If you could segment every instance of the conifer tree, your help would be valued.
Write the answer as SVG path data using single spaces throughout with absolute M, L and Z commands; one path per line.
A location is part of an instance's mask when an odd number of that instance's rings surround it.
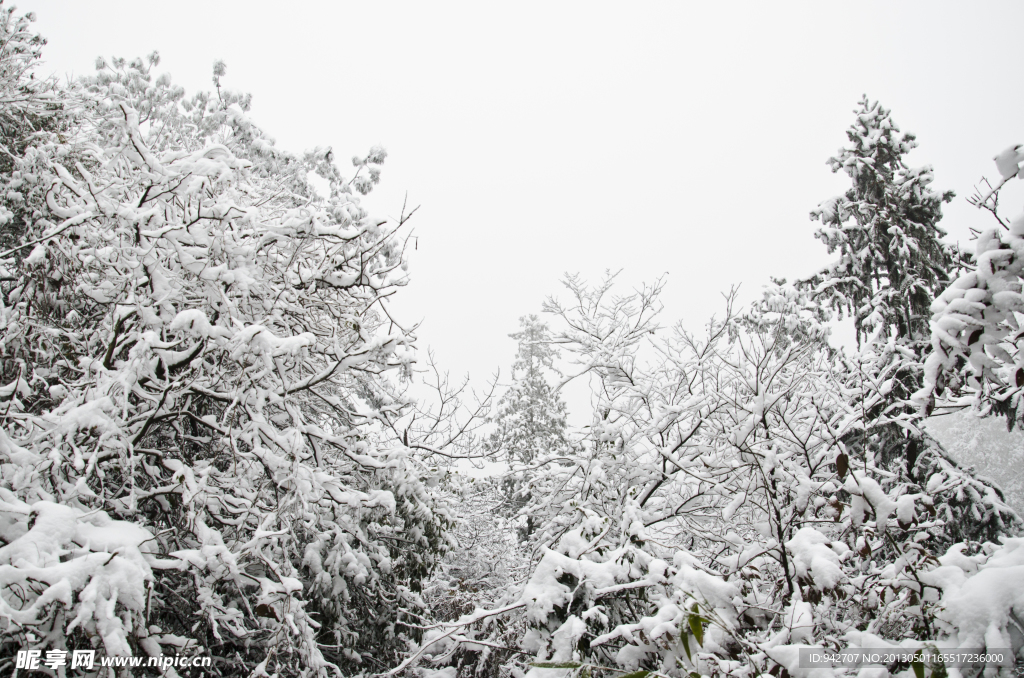
M 861 357 L 850 365 L 850 371 L 864 387 L 860 403 L 866 421 L 915 416 L 915 409 L 907 404 L 907 398 L 921 387 L 923 354 L 927 350 L 929 305 L 947 284 L 960 259 L 958 251 L 940 239 L 946 234 L 938 225 L 942 204 L 952 200 L 953 192 L 938 193 L 931 189 L 932 167 L 909 168 L 903 157 L 918 144 L 913 134 L 900 132 L 888 110 L 864 96 L 860 102 L 855 123 L 846 131 L 850 143 L 827 161 L 833 172 L 845 171 L 854 185 L 844 194 L 822 202 L 809 216 L 823 225 L 814 235 L 839 257 L 819 273 L 799 284 L 819 303 L 853 319 Z
M 948 542 L 991 539 L 1019 529 L 1019 521 L 996 490 L 957 465 L 919 426 L 922 412 L 909 398 L 922 387 L 926 354 L 930 351 L 928 322 L 931 302 L 948 284 L 962 260 L 958 250 L 940 239 L 946 234 L 938 225 L 942 204 L 952 200 L 953 192 L 938 193 L 929 187 L 933 179 L 931 167 L 910 168 L 903 157 L 918 144 L 913 134 L 901 132 L 890 116 L 890 111 L 863 97 L 847 135 L 851 143 L 828 161 L 833 172 L 845 171 L 854 184 L 845 194 L 823 202 L 810 215 L 822 224 L 816 235 L 839 259 L 802 284 L 817 301 L 853 318 L 860 352 L 845 360 L 846 388 L 859 420 L 842 438 L 848 452 L 895 474 L 910 492 L 917 492 L 934 477 L 956 477 L 956 486 L 970 488 L 937 493 L 939 517 L 945 521 Z M 934 399 L 924 407 L 924 415 L 930 414 Z
M 511 468 L 501 483 L 510 508 L 514 513 L 523 510 L 533 497 L 531 490 L 534 478 L 533 468 L 537 462 L 565 455 L 569 445 L 566 435 L 566 406 L 556 390 L 547 381 L 546 373 L 559 374 L 554 362 L 558 355 L 557 349 L 552 346 L 548 328 L 534 313 L 520 318 L 520 331 L 508 335 L 519 343 L 512 371 L 513 383 L 499 401 L 495 429 L 485 443 L 485 449 L 491 454 L 508 462 Z M 534 533 L 538 523 L 536 515 L 527 515 L 520 518 L 519 537 L 524 540 Z
M 902 133 L 890 117 L 890 111 L 863 97 L 855 122 L 846 133 L 851 143 L 828 161 L 833 172 L 844 171 L 854 183 L 844 195 L 822 202 L 810 215 L 822 224 L 815 236 L 840 258 L 804 284 L 812 288 L 817 297 L 842 314 L 853 317 L 859 345 L 894 338 L 905 344 L 918 344 L 928 337 L 929 304 L 946 285 L 959 256 L 955 248 L 940 239 L 946 234 L 938 225 L 942 204 L 952 201 L 953 191 L 938 193 L 929 187 L 933 179 L 932 167 L 908 168 L 904 156 L 917 145 L 914 134 Z
M 566 429 L 566 406 L 558 393 L 547 381 L 546 373 L 559 374 L 554 364 L 558 351 L 552 345 L 547 325 L 533 314 L 519 318 L 520 331 L 508 335 L 518 342 L 518 351 L 512 370 L 513 384 L 498 402 L 497 426 L 486 443 L 490 452 L 506 457 L 509 462 L 531 463 L 535 458 L 567 448 Z

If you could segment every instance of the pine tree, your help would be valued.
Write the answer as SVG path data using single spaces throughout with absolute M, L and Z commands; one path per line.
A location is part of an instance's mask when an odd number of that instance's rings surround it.
M 933 177 L 931 167 L 909 168 L 903 157 L 918 144 L 913 134 L 901 132 L 890 116 L 890 111 L 864 97 L 856 111 L 856 120 L 847 131 L 849 145 L 827 161 L 833 172 L 844 171 L 854 184 L 845 194 L 822 202 L 809 216 L 823 225 L 814 235 L 840 257 L 819 273 L 797 284 L 810 292 L 815 301 L 853 318 L 861 357 L 850 364 L 850 373 L 862 385 L 860 403 L 866 421 L 916 415 L 906 399 L 921 387 L 923 355 L 927 349 L 929 308 L 932 300 L 943 290 L 961 259 L 957 250 L 941 240 L 945 234 L 938 225 L 942 204 L 953 199 L 953 192 L 937 193 L 929 187 Z
M 490 436 L 486 446 L 490 452 L 504 457 L 510 462 L 528 464 L 538 457 L 565 450 L 567 446 L 566 429 L 567 408 L 558 393 L 547 381 L 546 373 L 559 373 L 554 364 L 559 352 L 551 345 L 551 337 L 546 324 L 542 323 L 535 314 L 520 317 L 520 331 L 508 335 L 518 342 L 518 351 L 512 368 L 513 384 L 498 402 L 497 427 Z
M 559 352 L 553 347 L 547 326 L 534 313 L 520 318 L 520 331 L 508 335 L 519 343 L 512 371 L 513 383 L 499 401 L 495 429 L 485 443 L 485 451 L 510 463 L 510 471 L 502 480 L 501 484 L 512 512 L 521 512 L 534 496 L 531 490 L 535 474 L 530 466 L 539 461 L 567 455 L 569 445 L 566 435 L 566 407 L 558 392 L 551 387 L 546 378 L 547 371 L 558 375 L 554 362 Z M 538 523 L 536 515 L 526 515 L 520 518 L 519 537 L 524 540 L 534 533 Z
M 804 284 L 813 289 L 816 296 L 841 314 L 849 314 L 854 320 L 859 345 L 895 338 L 902 343 L 918 344 L 928 337 L 929 304 L 949 282 L 949 276 L 959 259 L 957 250 L 940 239 L 946 234 L 938 227 L 942 204 L 952 201 L 953 192 L 937 193 L 929 187 L 933 179 L 931 167 L 909 168 L 903 156 L 918 145 L 914 134 L 900 132 L 888 110 L 864 97 L 861 101 L 856 120 L 846 133 L 851 143 L 828 161 L 833 172 L 844 171 L 854 183 L 845 194 L 823 202 L 810 215 L 822 224 L 815 236 L 840 258 Z
M 953 199 L 953 192 L 937 193 L 929 187 L 933 179 L 931 167 L 909 168 L 903 157 L 918 144 L 913 134 L 900 132 L 888 110 L 864 97 L 847 134 L 850 144 L 828 161 L 833 172 L 845 171 L 854 183 L 845 194 L 823 202 L 810 215 L 822 224 L 815 236 L 840 258 L 801 285 L 815 300 L 853 318 L 860 352 L 846 360 L 846 389 L 859 421 L 843 436 L 843 443 L 852 455 L 896 474 L 910 492 L 918 492 L 935 476 L 947 478 L 950 486 L 937 494 L 939 516 L 946 521 L 946 538 L 950 543 L 966 539 L 996 539 L 999 535 L 1019 529 L 1019 521 L 996 490 L 956 464 L 920 427 L 921 410 L 909 400 L 923 385 L 926 354 L 930 351 L 929 308 L 962 263 L 960 252 L 940 239 L 946 234 L 938 225 L 942 204 Z M 934 399 L 924 407 L 924 415 L 930 414 Z

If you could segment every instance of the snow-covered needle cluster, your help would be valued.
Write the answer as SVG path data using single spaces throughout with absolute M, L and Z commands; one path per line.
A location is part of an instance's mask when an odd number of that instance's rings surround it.
M 975 258 L 945 243 L 937 223 L 952 194 L 932 191 L 932 169 L 907 167 L 903 157 L 916 144 L 878 103 L 861 100 L 847 145 L 829 164 L 850 177 L 852 188 L 811 212 L 835 263 L 805 281 L 774 280 L 757 302 L 743 309 L 727 294 L 723 313 L 699 331 L 662 324 L 661 281 L 622 295 L 612 275 L 596 284 L 567 276 L 564 297 L 545 302 L 546 318 L 523 316 L 510 387 L 496 403 L 489 394 L 470 406 L 467 385 L 451 387 L 443 370 L 417 353 L 413 329 L 390 315 L 388 299 L 406 284 L 404 212 L 398 220 L 373 218 L 359 202 L 379 181 L 385 151 L 371 148 L 344 178 L 329 147 L 297 155 L 280 150 L 248 117 L 250 98 L 224 88 L 225 64 L 214 65 L 215 92 L 190 95 L 152 71 L 159 59 L 98 61 L 96 74 L 67 84 L 31 77 L 42 43 L 27 18 L 0 6 L 0 670 L 11 674 L 18 650 L 94 650 L 101 656 L 211 655 L 218 676 L 415 675 L 531 678 L 788 676 L 975 676 L 979 670 L 907 664 L 868 668 L 811 668 L 801 663 L 801 648 L 1024 648 L 1024 526 L 997 485 L 959 464 L 923 428 L 928 416 L 958 408 L 1021 422 L 1024 385 L 1024 221 L 1000 217 L 996 197 L 1024 160 L 1020 146 L 995 158 L 1003 182 L 975 201 L 999 220 L 979 236 Z M 593 410 L 587 427 L 571 428 L 558 388 L 574 379 L 589 380 Z M 855 319 L 857 351 L 830 346 L 829 329 L 837 314 Z M 50 675 L 106 675 L 100 665 Z M 478 459 L 488 459 L 489 477 L 465 472 Z M 433 397 L 415 386 L 432 373 Z M 313 190 L 310 175 L 329 186 L 329 196 Z

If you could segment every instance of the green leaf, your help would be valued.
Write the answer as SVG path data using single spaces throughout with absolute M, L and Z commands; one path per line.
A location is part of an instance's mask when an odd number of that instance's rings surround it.
M 629 673 L 622 676 L 619 678 L 645 678 L 651 672 L 644 670 L 640 670 L 633 672 Z
M 537 663 L 531 663 L 530 666 L 548 669 L 567 669 L 578 668 L 582 666 L 582 664 L 578 662 L 539 662 Z
M 924 667 L 923 663 L 919 660 L 914 659 L 911 663 L 911 665 L 915 674 L 916 678 L 924 678 Z
M 690 633 L 688 629 L 682 628 L 680 634 L 688 660 L 692 663 L 692 659 L 691 652 L 689 644 L 689 637 Z
M 703 647 L 703 633 L 702 618 L 696 614 L 691 614 L 688 620 L 689 626 L 692 631 L 694 636 L 697 641 L 699 646 Z

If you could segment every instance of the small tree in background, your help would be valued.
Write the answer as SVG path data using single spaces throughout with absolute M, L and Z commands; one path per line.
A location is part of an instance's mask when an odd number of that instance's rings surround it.
M 565 455 L 569 445 L 566 435 L 567 409 L 559 394 L 547 381 L 546 373 L 559 374 L 554 362 L 558 355 L 557 349 L 553 347 L 547 325 L 532 314 L 520 318 L 520 331 L 508 335 L 519 343 L 512 369 L 513 384 L 499 401 L 495 429 L 485 443 L 485 449 L 491 454 L 508 462 L 511 468 L 501 483 L 510 509 L 517 512 L 531 500 L 530 485 L 534 475 L 529 466 L 542 459 Z M 533 533 L 537 525 L 536 516 L 526 515 L 520 520 L 520 536 L 523 540 Z
M 489 451 L 505 458 L 511 463 L 529 464 L 535 459 L 550 452 L 564 450 L 568 445 L 566 435 L 566 407 L 559 394 L 547 381 L 546 373 L 559 374 L 553 363 L 559 353 L 552 345 L 547 325 L 532 314 L 520 318 L 520 331 L 509 335 L 518 342 L 518 350 L 512 370 L 513 384 L 498 402 L 497 427 L 486 442 Z

